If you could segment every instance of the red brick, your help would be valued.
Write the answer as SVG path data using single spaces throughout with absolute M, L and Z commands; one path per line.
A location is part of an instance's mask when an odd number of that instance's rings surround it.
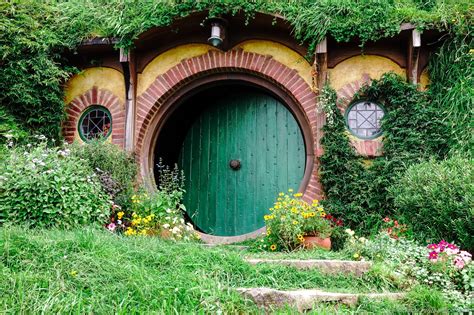
M 95 85 L 92 89 L 92 103 L 97 104 L 98 100 L 98 89 Z
M 93 104 L 92 99 L 92 92 L 93 91 L 89 90 L 85 93 L 84 97 L 85 96 L 86 103 L 89 105 Z
M 281 73 L 276 76 L 276 80 L 282 84 L 282 85 L 286 85 L 283 83 L 290 78 L 288 77 L 294 70 L 290 68 L 286 67 L 281 72 Z

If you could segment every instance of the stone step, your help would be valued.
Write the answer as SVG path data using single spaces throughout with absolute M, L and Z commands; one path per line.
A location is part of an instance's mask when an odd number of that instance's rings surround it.
M 356 305 L 361 297 L 372 299 L 388 299 L 395 300 L 403 298 L 405 294 L 403 293 L 359 293 L 361 294 L 346 293 L 326 292 L 315 289 L 305 289 L 285 291 L 262 287 L 263 288 L 241 288 L 235 289 L 246 298 L 252 300 L 257 306 L 266 308 L 273 307 L 282 307 L 287 305 L 295 308 L 301 312 L 313 309 L 318 303 L 330 303 L 343 304 L 351 306 Z
M 366 261 L 355 261 L 333 260 L 327 260 L 305 259 L 301 260 L 297 259 L 273 259 L 247 258 L 244 260 L 253 265 L 260 264 L 275 264 L 289 266 L 301 269 L 317 269 L 323 273 L 332 274 L 352 274 L 358 276 L 360 276 L 369 271 L 373 263 Z

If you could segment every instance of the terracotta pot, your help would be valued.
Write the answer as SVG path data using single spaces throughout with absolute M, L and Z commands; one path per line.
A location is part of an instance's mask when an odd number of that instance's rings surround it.
M 323 248 L 329 250 L 331 249 L 331 240 L 329 237 L 325 238 L 324 239 L 317 236 L 307 235 L 309 236 L 304 236 L 303 246 L 308 249 L 311 249 L 317 247 Z
M 165 229 L 163 229 L 162 231 L 161 229 L 160 236 L 161 238 L 166 239 L 170 239 L 172 235 L 172 234 L 169 230 Z

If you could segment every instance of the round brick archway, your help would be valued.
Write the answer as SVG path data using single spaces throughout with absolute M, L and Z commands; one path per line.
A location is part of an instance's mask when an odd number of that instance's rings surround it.
M 225 52 L 212 50 L 203 55 L 183 60 L 177 65 L 158 77 L 137 100 L 136 139 L 136 154 L 141 166 L 141 175 L 150 188 L 154 187 L 152 180 L 153 153 L 157 138 L 160 131 L 167 119 L 183 100 L 189 97 L 201 89 L 224 82 L 241 82 L 259 87 L 279 98 L 294 114 L 302 130 L 306 148 L 306 168 L 303 182 L 300 188 L 306 200 L 318 199 L 323 196 L 318 177 L 318 165 L 316 157 L 320 155 L 322 150 L 320 146 L 321 128 L 324 121 L 324 115 L 317 112 L 316 95 L 296 70 L 289 68 L 268 56 L 237 50 L 232 50 Z

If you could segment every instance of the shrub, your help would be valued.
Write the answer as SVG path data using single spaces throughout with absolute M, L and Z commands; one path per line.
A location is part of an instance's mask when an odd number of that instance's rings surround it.
M 384 230 L 371 239 L 359 237 L 351 230 L 347 229 L 349 239 L 344 250 L 346 255 L 353 254 L 354 258 L 361 260 L 369 259 L 380 263 L 376 268 L 380 269 L 382 265 L 384 270 L 378 270 L 383 272 L 387 278 L 398 283 L 399 287 L 412 288 L 422 284 L 440 290 L 443 296 L 458 309 L 472 309 L 474 283 L 472 283 L 472 277 L 474 270 L 474 265 L 471 254 L 462 250 L 454 244 L 442 241 L 437 244 L 431 244 L 427 246 L 422 246 L 414 240 L 409 240 L 403 237 L 395 238 Z
M 130 197 L 134 194 L 134 186 L 136 182 L 137 166 L 133 157 L 122 149 L 115 145 L 102 139 L 96 139 L 86 144 L 75 143 L 72 147 L 71 153 L 79 158 L 84 159 L 97 174 L 104 188 L 118 205 L 123 206 L 129 206 Z
M 474 160 L 460 157 L 453 157 L 440 162 L 430 161 L 411 166 L 389 190 L 394 199 L 394 203 L 400 215 L 412 226 L 415 237 L 422 241 L 440 239 L 445 239 L 449 241 L 454 241 L 468 250 L 474 250 L 474 227 L 472 223 L 474 219 Z
M 19 148 L 12 148 L 3 166 L 4 170 L 0 178 L 0 222 L 9 222 L 48 227 L 53 226 L 69 227 L 96 222 L 104 222 L 108 215 L 110 207 L 109 198 L 103 191 L 93 172 L 85 161 L 70 155 L 68 149 L 49 148 L 44 143 L 27 149 Z
M 191 223 L 186 223 L 183 216 L 185 208 L 182 203 L 182 199 L 184 191 L 184 176 L 182 171 L 175 166 L 174 168 L 164 165 L 160 162 L 158 165 L 158 173 L 160 181 L 159 190 L 151 193 L 142 192 L 135 194 L 131 197 L 131 206 L 123 209 L 117 206 L 113 207 L 113 212 L 107 227 L 110 231 L 122 232 L 126 235 L 160 235 L 163 237 L 178 240 L 190 240 L 196 238 L 193 227 Z
M 329 237 L 333 231 L 333 227 L 330 220 L 325 219 L 326 214 L 323 207 L 315 199 L 311 205 L 301 199 L 302 195 L 301 193 L 292 194 L 293 190 L 289 189 L 288 193 L 280 193 L 274 205 L 270 210 L 270 214 L 264 216 L 267 229 L 266 244 L 272 251 L 277 250 L 292 250 L 302 246 L 304 239 L 304 235 L 316 235 L 322 238 Z

